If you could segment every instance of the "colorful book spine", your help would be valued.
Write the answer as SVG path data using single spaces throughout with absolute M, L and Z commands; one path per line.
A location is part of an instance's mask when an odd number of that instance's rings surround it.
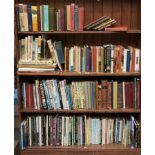
M 43 28 L 44 31 L 49 31 L 49 9 L 48 5 L 43 5 L 42 10 L 43 8 L 43 26 L 44 30 Z
M 31 6 L 32 18 L 32 31 L 38 31 L 38 23 L 37 10 L 37 6 Z

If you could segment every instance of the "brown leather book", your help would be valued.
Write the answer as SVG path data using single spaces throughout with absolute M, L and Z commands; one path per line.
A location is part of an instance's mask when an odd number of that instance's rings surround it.
M 107 95 L 108 93 L 107 99 L 108 97 L 107 102 L 107 107 L 108 109 L 112 109 L 112 82 L 108 82 L 108 92 Z
M 103 100 L 102 104 L 102 108 L 105 109 L 107 108 L 108 96 L 108 81 L 107 80 L 103 80 L 101 81 L 102 85 L 102 102 Z
M 78 10 L 78 31 L 83 31 L 84 25 L 84 7 L 79 7 Z
M 97 89 L 98 87 L 97 92 L 97 109 L 102 109 L 102 86 L 98 84 Z

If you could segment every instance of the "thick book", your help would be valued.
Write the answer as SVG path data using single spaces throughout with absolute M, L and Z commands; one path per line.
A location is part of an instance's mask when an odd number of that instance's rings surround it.
M 38 31 L 38 22 L 37 11 L 37 9 L 38 11 L 37 6 L 31 6 L 32 18 L 32 31 Z
M 32 18 L 31 5 L 29 4 L 27 4 L 27 8 L 28 18 L 28 25 L 29 31 L 32 31 Z
M 73 3 L 71 3 L 70 8 L 70 30 L 73 31 L 74 31 L 74 19 L 75 21 L 74 17 L 75 9 L 75 4 Z
M 116 26 L 112 27 L 109 27 L 105 28 L 105 31 L 109 31 L 112 32 L 115 31 L 113 32 L 118 31 L 125 31 L 125 33 L 128 29 L 128 27 L 126 26 Z
M 84 7 L 79 7 L 78 10 L 78 31 L 83 31 L 84 25 Z
M 46 31 L 49 31 L 49 9 L 48 5 L 43 5 L 42 10 L 43 8 L 43 25 L 44 29 L 42 30 Z

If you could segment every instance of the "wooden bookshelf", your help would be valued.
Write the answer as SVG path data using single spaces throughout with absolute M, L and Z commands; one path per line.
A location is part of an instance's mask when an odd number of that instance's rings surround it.
M 108 110 L 109 109 L 97 110 L 84 109 L 74 110 L 27 110 L 23 109 L 25 110 L 20 110 L 21 113 L 60 113 L 75 114 L 85 114 L 89 113 L 87 114 L 92 113 L 90 114 L 97 113 L 95 114 L 99 113 L 97 114 L 108 113 L 140 113 L 140 110 L 128 109 L 122 109 L 112 110 L 114 109 Z
M 62 35 L 67 34 L 65 35 L 73 34 L 77 35 L 80 34 L 78 35 L 83 34 L 92 34 L 90 35 L 97 34 L 141 34 L 141 31 L 139 30 L 129 30 L 125 32 L 122 31 L 121 33 L 121 31 L 117 32 L 103 31 L 82 31 L 78 32 L 74 31 L 76 32 L 64 31 L 60 31 L 46 32 L 44 31 L 40 32 L 42 31 L 36 32 L 18 32 L 19 35 L 34 35 L 39 34 L 37 35 L 44 34 L 49 35 L 56 34 L 60 34 Z
M 92 76 L 129 76 L 133 77 L 137 76 L 137 77 L 141 75 L 142 74 L 138 72 L 134 72 L 120 73 L 112 73 L 96 72 L 84 72 L 86 73 L 79 72 L 81 73 L 75 72 L 22 72 L 18 71 L 17 74 L 17 75 L 22 76 L 70 76 L 68 77 L 83 76 L 85 77 L 89 76 L 87 77 Z
M 134 47 L 141 48 L 141 0 L 74 0 L 35 0 L 15 0 L 15 5 L 21 3 L 35 5 L 40 5 L 47 4 L 52 6 L 56 8 L 61 8 L 65 5 L 69 4 L 72 2 L 84 7 L 85 11 L 84 20 L 84 26 L 91 22 L 99 18 L 104 15 L 109 16 L 117 20 L 117 25 L 127 26 L 129 31 L 123 32 L 95 31 L 82 31 L 78 32 L 62 31 L 55 31 L 45 32 L 41 31 L 35 32 L 18 32 L 15 19 L 15 48 L 16 64 L 19 59 L 19 45 L 18 40 L 26 36 L 30 35 L 34 36 L 43 35 L 54 40 L 62 40 L 65 44 L 65 46 L 72 47 L 70 46 L 77 45 L 81 46 L 86 45 L 94 45 L 96 46 L 105 44 L 109 44 L 122 45 L 126 47 L 130 45 Z M 110 109 L 105 109 L 93 110 L 89 109 L 67 110 L 37 110 L 21 109 L 22 96 L 22 90 L 21 86 L 23 81 L 34 81 L 34 79 L 52 78 L 54 77 L 56 79 L 60 77 L 72 80 L 79 78 L 86 78 L 91 80 L 91 78 L 98 80 L 99 78 L 102 79 L 109 78 L 120 79 L 132 79 L 136 77 L 141 79 L 141 72 L 112 73 L 92 72 L 59 72 L 22 72 L 16 71 L 17 78 L 18 94 L 18 102 L 19 108 L 20 122 L 24 120 L 28 115 L 40 115 L 50 114 L 57 115 L 55 114 L 76 115 L 91 115 L 96 116 L 104 114 L 108 116 L 113 115 L 121 115 L 125 116 L 134 115 L 140 122 L 141 118 L 141 110 L 129 109 L 116 109 L 118 110 Z M 131 146 L 126 146 L 119 144 L 105 144 L 103 145 L 97 145 L 81 146 L 77 145 L 73 146 L 32 146 L 20 151 L 20 155 L 73 155 L 126 155 L 141 155 L 141 148 L 137 148 L 131 149 Z
M 73 146 L 69 147 L 63 146 L 51 146 L 45 147 L 47 146 L 37 147 L 30 147 L 25 150 L 21 151 L 21 154 L 23 155 L 32 154 L 37 152 L 38 155 L 46 154 L 50 155 L 48 154 L 60 155 L 58 154 L 65 155 L 83 155 L 87 154 L 88 155 L 101 155 L 105 154 L 106 155 L 110 155 L 114 153 L 114 151 L 116 155 L 124 154 L 129 155 L 135 155 L 139 154 L 140 155 L 141 151 L 140 149 L 130 149 L 129 146 L 123 147 L 125 146 L 118 144 L 112 145 L 108 144 L 110 145 L 106 145 L 98 146 L 100 145 L 84 146 Z

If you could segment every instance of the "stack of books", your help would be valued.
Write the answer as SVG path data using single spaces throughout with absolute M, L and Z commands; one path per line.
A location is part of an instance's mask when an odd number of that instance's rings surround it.
M 129 146 L 132 148 L 140 148 L 140 123 L 136 119 L 136 118 L 131 115 L 130 117 L 114 117 L 116 118 L 110 117 L 94 117 L 83 115 L 78 116 L 72 115 L 74 116 L 58 115 L 55 116 L 51 115 L 38 115 L 36 116 L 27 116 L 25 120 L 22 121 L 20 125 L 21 137 L 21 148 L 22 150 L 29 146 L 72 146 L 76 145 L 81 146 L 86 145 L 86 146 L 94 144 L 102 145 L 107 144 L 121 144 L 128 147 Z
M 61 64 L 65 63 L 64 62 L 64 53 L 63 49 L 64 49 L 61 41 L 54 42 L 54 43 L 50 40 L 46 40 L 45 36 L 43 35 L 41 36 L 36 37 L 32 36 L 28 36 L 23 39 L 19 40 L 20 60 L 19 58 L 18 66 L 17 64 L 18 71 L 54 71 L 59 68 L 61 71 L 62 69 Z
M 105 28 L 110 26 L 116 23 L 116 20 L 115 19 L 111 19 L 111 18 L 107 16 L 104 16 L 100 18 L 84 26 L 84 30 L 100 30 L 98 31 L 102 30 L 106 29 Z
M 84 21 L 84 8 L 82 7 L 77 7 L 79 6 L 74 3 L 69 4 L 71 5 L 65 5 L 64 8 L 58 9 L 48 5 L 44 5 L 36 6 L 28 4 L 17 4 L 16 7 L 17 23 L 18 31 L 22 31 L 20 32 L 27 31 L 83 31 Z

